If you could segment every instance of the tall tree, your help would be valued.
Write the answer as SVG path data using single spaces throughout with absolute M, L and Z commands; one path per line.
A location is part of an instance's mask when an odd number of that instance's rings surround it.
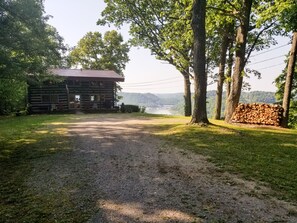
M 11 77 L 14 75 L 19 77 L 29 74 L 39 74 L 46 73 L 49 66 L 59 66 L 61 59 L 61 52 L 64 48 L 62 43 L 63 39 L 59 35 L 53 27 L 47 24 L 48 17 L 43 15 L 44 11 L 42 0 L 20 0 L 10 1 L 0 0 L 0 30 L 1 34 L 0 41 L 0 73 L 1 77 Z
M 126 42 L 125 44 L 121 34 L 114 30 L 112 31 L 107 31 L 102 38 L 102 33 L 96 32 L 89 32 L 80 40 L 75 48 L 71 51 L 70 56 L 71 63 L 74 65 L 81 65 L 83 69 L 113 70 L 119 74 L 123 75 L 123 71 L 125 68 L 126 64 L 129 60 L 128 54 L 129 50 L 129 46 Z
M 231 91 L 229 96 L 227 100 L 225 118 L 227 122 L 231 120 L 232 115 L 239 102 L 242 87 L 243 79 L 243 72 L 245 64 L 245 55 L 246 51 L 247 37 L 250 26 L 250 17 L 253 0 L 244 0 L 242 4 L 240 22 L 239 20 L 239 25 L 237 29 L 236 35 L 235 52 L 235 65 L 233 74 Z
M 191 13 L 191 4 L 187 1 L 176 1 L 154 0 L 104 0 L 107 5 L 102 14 L 102 18 L 98 20 L 98 24 L 103 25 L 108 23 L 112 23 L 119 27 L 127 23 L 130 27 L 130 33 L 132 37 L 131 42 L 136 46 L 141 46 L 151 50 L 152 54 L 156 56 L 157 59 L 165 61 L 174 66 L 181 74 L 184 78 L 185 116 L 191 116 L 191 99 L 190 80 L 191 74 L 189 70 L 191 66 L 192 44 L 192 38 L 190 24 L 189 24 Z
M 292 45 L 288 62 L 285 87 L 284 86 L 283 103 L 283 107 L 284 109 L 282 121 L 282 126 L 287 128 L 288 123 L 290 102 L 294 72 L 294 68 L 296 63 L 296 59 L 297 43 L 296 45 L 297 37 L 297 25 L 296 21 L 297 15 L 297 4 L 296 0 L 285 0 L 287 1 L 279 0 L 275 0 L 272 2 L 268 2 L 267 6 L 264 5 L 262 11 L 259 21 L 260 22 L 264 20 L 276 20 L 276 24 L 275 28 L 281 31 L 286 34 L 291 32 L 293 33 L 292 38 Z
M 292 43 L 291 50 L 290 51 L 287 69 L 286 80 L 284 89 L 283 102 L 282 107 L 283 105 L 284 110 L 282 120 L 282 126 L 284 127 L 288 127 L 289 114 L 290 106 L 290 101 L 292 93 L 292 89 L 294 78 L 294 73 L 296 65 L 297 45 L 297 26 L 296 22 L 297 12 L 297 6 L 296 1 L 291 0 L 290 5 L 289 5 L 283 9 L 280 17 L 281 23 L 286 31 L 290 31 L 293 32 Z
M 284 108 L 284 109 L 281 126 L 282 125 L 284 127 L 288 127 L 289 113 L 291 96 L 292 88 L 293 84 L 294 72 L 296 64 L 297 46 L 297 32 L 294 32 L 293 35 L 292 44 L 290 52 L 287 70 L 285 86 L 284 91 L 282 107 Z
M 296 98 L 297 94 L 297 67 L 296 65 L 293 78 L 289 80 L 292 81 L 291 85 L 292 83 L 290 94 L 290 98 L 289 102 L 285 102 L 290 105 L 288 110 L 290 114 L 285 114 L 283 115 L 287 115 L 288 120 L 285 126 L 283 127 L 292 127 L 297 126 L 297 102 Z M 283 104 L 285 87 L 287 83 L 288 66 L 286 66 L 286 67 L 280 75 L 275 79 L 275 83 L 277 88 L 276 95 L 276 99 Z M 288 64 L 289 54 L 285 62 Z
M 48 16 L 44 15 L 43 0 L 0 0 L 0 83 L 0 92 L 1 96 L 0 105 L 0 114 L 12 112 L 16 110 L 25 108 L 26 88 L 26 81 L 33 76 L 39 79 L 47 74 L 48 68 L 54 66 L 60 66 L 61 62 L 61 54 L 64 50 L 63 39 L 57 32 L 55 28 L 47 24 Z
M 194 80 L 195 80 L 194 87 L 195 92 L 194 93 L 194 109 L 191 122 L 192 124 L 196 123 L 201 124 L 205 124 L 209 123 L 207 116 L 206 105 L 207 80 L 206 70 L 205 42 L 206 43 L 205 19 L 206 15 L 206 0 L 194 0 L 193 4 L 192 19 L 192 27 L 194 35 L 194 43 L 193 58 Z
M 226 77 L 225 72 L 226 59 L 227 55 L 228 48 L 232 41 L 233 41 L 234 29 L 234 24 L 232 23 L 226 23 L 228 24 L 223 26 L 224 30 L 225 31 L 222 31 L 223 34 L 221 38 L 221 47 L 219 67 L 218 74 L 217 87 L 216 94 L 215 109 L 215 113 L 214 118 L 218 120 L 221 118 L 222 100 L 223 88 Z M 231 62 L 231 66 L 232 68 L 233 61 Z

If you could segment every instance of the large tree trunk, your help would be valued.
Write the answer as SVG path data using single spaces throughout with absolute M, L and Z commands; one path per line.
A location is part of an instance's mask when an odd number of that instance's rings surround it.
M 195 81 L 194 86 L 194 108 L 191 123 L 205 124 L 209 123 L 207 118 L 206 105 L 207 78 L 205 65 L 206 67 L 205 46 L 206 38 L 205 27 L 206 5 L 206 0 L 194 0 L 193 4 L 192 19 L 192 27 L 194 35 L 193 57 L 194 81 Z
M 192 108 L 191 95 L 191 90 L 190 85 L 191 87 L 190 77 L 188 73 L 188 72 L 184 71 L 186 72 L 182 72 L 182 74 L 184 78 L 184 100 L 185 104 L 184 109 L 184 115 L 187 116 L 191 116 L 192 112 Z
M 218 120 L 222 117 L 221 116 L 222 98 L 223 88 L 225 77 L 225 73 L 226 55 L 228 47 L 229 39 L 229 33 L 226 31 L 223 38 L 221 49 L 220 60 L 218 76 L 217 90 L 216 93 L 215 110 L 215 114 L 214 118 L 217 120 Z
M 284 93 L 283 99 L 283 103 L 282 105 L 284 110 L 281 124 L 283 128 L 284 127 L 288 127 L 289 110 L 290 104 L 291 95 L 293 79 L 294 75 L 294 71 L 296 62 L 297 46 L 297 32 L 294 32 L 293 34 L 292 47 L 291 45 L 290 55 L 289 59 L 288 64 L 286 79 Z
M 243 80 L 243 72 L 245 64 L 245 53 L 247 40 L 247 36 L 249 27 L 250 14 L 253 1 L 254 0 L 244 0 L 242 11 L 242 19 L 241 19 L 239 27 L 237 28 L 235 52 L 235 64 L 233 76 L 232 81 L 231 91 L 229 96 L 227 100 L 225 116 L 225 120 L 226 122 L 230 122 L 232 117 L 232 115 L 236 108 L 239 102 Z

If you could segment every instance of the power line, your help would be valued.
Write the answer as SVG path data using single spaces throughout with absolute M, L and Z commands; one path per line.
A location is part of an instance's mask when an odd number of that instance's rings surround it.
M 258 70 L 263 70 L 267 69 L 278 66 L 283 65 L 285 65 L 285 62 L 284 62 L 271 66 L 269 66 L 257 69 Z
M 170 78 L 158 80 L 152 81 L 142 82 L 128 83 L 128 85 L 134 85 L 132 86 L 138 85 L 142 85 L 156 83 L 165 82 L 169 80 L 169 81 L 177 79 L 180 79 L 180 77 L 176 77 L 174 78 Z
M 122 88 L 126 90 L 126 89 L 130 90 L 128 89 L 133 90 L 155 90 L 160 89 L 160 87 L 149 86 L 143 87 L 127 87 L 121 86 Z M 171 89 L 176 88 L 182 86 L 180 85 L 171 85 L 173 86 L 168 86 L 162 87 L 162 89 Z
M 251 56 L 249 57 L 253 58 L 251 57 L 255 57 L 259 55 L 260 55 L 273 51 L 284 47 L 290 44 L 288 43 L 289 44 L 285 44 L 275 48 L 262 52 Z
M 279 58 L 286 56 L 287 55 L 282 55 L 280 56 L 279 56 L 267 59 L 250 64 L 253 65 L 258 64 L 264 62 L 265 62 Z
M 141 84 L 129 85 L 129 84 L 127 85 L 123 84 L 123 86 L 130 87 L 143 87 L 150 86 L 154 85 L 153 86 L 157 85 L 161 85 L 173 83 L 179 83 L 182 81 L 176 80 L 175 81 L 171 81 L 161 82 L 162 83 L 158 82 L 155 82 L 147 84 Z

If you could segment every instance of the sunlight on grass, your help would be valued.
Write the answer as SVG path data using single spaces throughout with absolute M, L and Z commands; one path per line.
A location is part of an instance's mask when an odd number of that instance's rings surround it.
M 65 125 L 68 123 L 64 122 L 52 122 L 48 123 L 48 124 L 56 126 L 55 125 L 61 126 L 59 125 Z
M 50 132 L 47 130 L 38 130 L 40 131 L 35 131 L 35 133 L 40 134 L 48 134 Z
M 13 117 L 3 118 L 0 121 L 0 167 L 1 171 L 0 178 L 0 222 L 11 222 L 54 222 L 48 219 L 52 214 L 58 210 L 52 205 L 53 201 L 60 205 L 62 201 L 64 206 L 70 206 L 73 204 L 68 200 L 64 202 L 59 192 L 59 198 L 53 198 L 52 194 L 47 196 L 39 197 L 34 193 L 30 193 L 25 183 L 33 168 L 33 160 L 42 159 L 57 153 L 67 152 L 71 150 L 67 136 L 67 129 L 57 124 L 52 126 L 48 123 L 65 123 L 73 116 L 59 115 L 36 115 L 34 116 Z M 84 220 L 79 221 L 84 223 Z
M 284 143 L 282 144 L 281 145 L 281 146 L 286 147 L 290 147 L 292 149 L 297 149 L 297 144 L 288 143 Z
M 57 128 L 53 129 L 54 130 L 50 133 L 53 134 L 66 135 L 68 133 L 68 129 L 66 128 Z
M 274 127 L 235 125 L 227 124 L 222 121 L 211 120 L 211 124 L 205 127 L 194 126 L 176 123 L 167 124 L 161 123 L 155 126 L 155 134 L 183 148 L 185 148 L 206 156 L 213 162 L 224 170 L 237 173 L 250 180 L 257 180 L 270 185 L 276 195 L 282 198 L 297 202 L 297 131 Z
M 12 140 L 11 143 L 13 144 L 17 143 L 15 144 L 31 144 L 37 142 L 37 140 L 35 139 L 19 139 L 15 140 Z

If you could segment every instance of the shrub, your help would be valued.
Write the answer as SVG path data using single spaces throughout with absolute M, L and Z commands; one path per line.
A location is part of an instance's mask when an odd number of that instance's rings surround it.
M 137 112 L 141 112 L 141 108 L 137 105 L 126 105 L 123 103 L 122 102 L 120 109 L 120 110 L 122 113 L 129 112 L 127 113 Z

